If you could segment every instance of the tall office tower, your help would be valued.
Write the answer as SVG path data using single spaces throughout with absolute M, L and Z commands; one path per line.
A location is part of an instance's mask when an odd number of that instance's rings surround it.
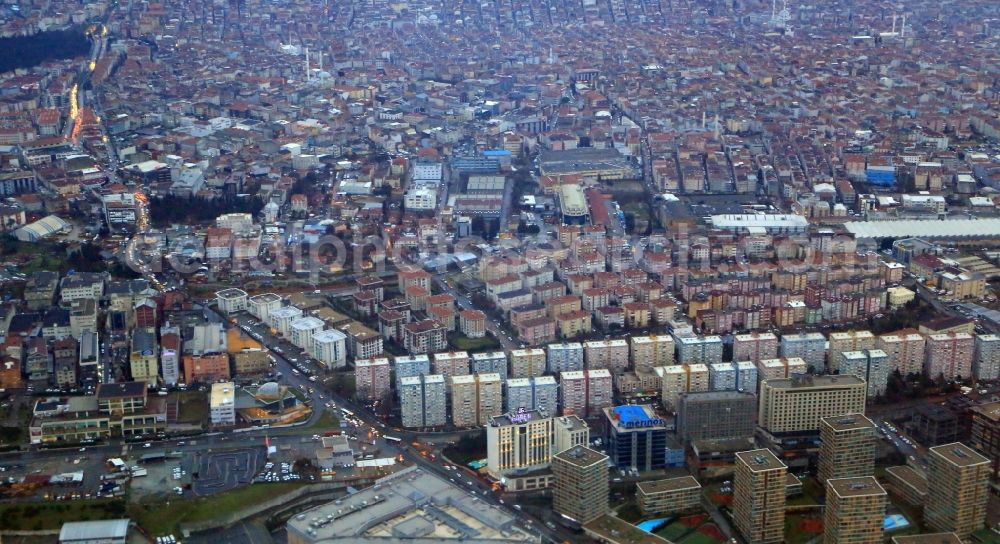
M 505 408 L 507 413 L 514 413 L 519 409 L 536 410 L 550 416 L 555 416 L 558 404 L 558 384 L 553 376 L 541 376 L 533 378 L 513 378 L 506 381 L 504 385 L 506 392 Z
M 675 364 L 675 345 L 672 336 L 665 335 L 634 336 L 630 338 L 630 352 L 632 365 L 637 369 L 641 368 L 650 369 L 659 366 L 669 366 Z
M 762 381 L 758 414 L 758 425 L 767 432 L 772 434 L 814 432 L 819 431 L 820 418 L 853 413 L 864 413 L 866 398 L 866 383 L 855 376 L 806 376 L 801 378 L 768 380 Z
M 961 443 L 956 442 L 930 448 L 928 452 L 928 494 L 924 512 L 924 521 L 927 526 L 936 530 L 953 532 L 962 538 L 966 538 L 972 533 L 984 527 L 988 494 L 988 481 L 991 471 L 990 461 L 971 448 Z
M 826 505 L 824 511 L 824 544 L 881 544 L 884 538 L 883 534 L 887 500 L 887 493 L 872 475 L 861 477 L 837 478 L 826 480 Z
M 749 450 L 736 454 L 732 509 L 735 526 L 747 541 L 756 544 L 781 543 L 784 538 L 784 525 L 786 501 L 786 485 L 787 467 L 768 449 Z
M 491 418 L 487 427 L 487 466 L 490 473 L 498 478 L 513 470 L 528 470 L 546 467 L 551 460 L 553 435 L 553 418 L 535 411 L 519 411 Z
M 884 351 L 888 355 L 893 370 L 898 370 L 904 376 L 916 373 L 922 373 L 925 358 L 926 338 L 915 329 L 904 329 L 888 334 L 878 336 L 876 347 Z
M 745 391 L 756 392 L 758 380 L 758 370 L 754 362 L 746 360 L 735 362 L 728 362 L 716 363 L 709 365 L 709 386 L 712 391 Z
M 547 371 L 553 374 L 570 371 L 578 371 L 584 369 L 584 355 L 583 344 L 576 342 L 569 343 L 568 342 L 550 344 L 546 347 L 547 361 Z
M 625 371 L 629 365 L 629 346 L 627 341 L 623 339 L 615 339 L 611 340 L 589 341 L 584 343 L 585 365 L 587 369 L 609 369 L 613 374 Z
M 981 334 L 976 336 L 975 343 L 975 355 L 973 367 L 973 374 L 977 380 L 995 380 L 1000 377 L 1000 335 L 992 334 Z
M 877 340 L 874 334 L 867 330 L 853 331 L 832 332 L 829 336 L 829 346 L 828 350 L 829 360 L 828 370 L 831 372 L 836 372 L 840 361 L 837 358 L 841 352 L 850 352 L 876 349 Z
M 680 396 L 675 423 L 677 434 L 685 444 L 700 440 L 723 440 L 748 437 L 753 436 L 757 411 L 757 396 L 750 392 L 724 391 L 705 392 L 684 394 Z
M 440 375 L 405 376 L 401 381 L 399 391 L 402 425 L 408 428 L 419 428 L 440 426 L 446 424 L 446 390 L 444 377 Z
M 485 352 L 472 354 L 471 359 L 471 373 L 478 374 L 499 373 L 502 379 L 507 379 L 508 373 L 508 360 L 505 352 L 501 351 Z
M 770 332 L 753 332 L 748 334 L 739 334 L 734 336 L 733 343 L 733 355 L 732 359 L 734 362 L 743 361 L 748 361 L 755 362 L 764 359 L 772 359 L 778 357 L 778 350 L 779 344 L 777 336 Z
M 692 336 L 686 337 L 675 338 L 677 349 L 677 363 L 682 364 L 708 364 L 722 362 L 723 345 L 721 337 L 717 336 Z
M 577 446 L 558 453 L 553 457 L 551 467 L 554 476 L 553 511 L 583 524 L 608 513 L 609 492 L 608 456 L 584 446 Z
M 356 394 L 358 398 L 367 401 L 382 400 L 389 396 L 390 389 L 391 366 L 388 358 L 382 357 L 378 358 L 355 360 L 355 372 Z
M 814 332 L 810 333 L 798 333 L 781 336 L 780 355 L 785 358 L 797 357 L 803 359 L 810 370 L 817 372 L 825 370 L 826 348 L 826 339 L 821 333 Z
M 658 417 L 650 405 L 624 405 L 604 409 L 605 423 L 605 439 L 612 463 L 620 469 L 633 468 L 645 472 L 664 468 L 666 459 L 664 453 L 667 446 L 667 428 L 664 420 Z
M 953 333 L 927 334 L 924 370 L 930 378 L 936 378 L 942 374 L 946 380 L 952 380 L 959 377 L 969 379 L 972 375 L 972 365 L 975 353 L 975 339 L 970 333 Z
M 570 371 L 560 373 L 559 384 L 560 403 L 563 416 L 574 414 L 584 418 L 599 415 L 604 407 L 611 406 L 613 401 L 613 389 L 611 373 L 605 369 Z
M 709 390 L 709 370 L 706 364 L 681 364 L 667 367 L 657 367 L 655 370 L 661 381 L 661 401 L 665 409 L 673 411 L 677 409 L 677 403 L 680 395 L 686 393 L 703 392 Z
M 851 478 L 873 475 L 877 445 L 875 424 L 861 413 L 835 416 L 825 417 L 820 420 L 820 436 L 821 442 L 818 466 L 818 478 L 821 483 L 833 478 Z
M 512 350 L 510 354 L 510 376 L 514 378 L 523 378 L 539 376 L 543 375 L 546 370 L 546 351 L 539 348 Z
M 831 354 L 831 360 L 839 358 L 839 373 L 843 375 L 854 375 L 866 381 L 868 385 L 867 396 L 872 397 L 884 394 L 888 383 L 888 378 L 891 371 L 888 355 L 882 350 L 871 349 L 869 350 L 841 352 L 835 356 Z
M 460 375 L 451 377 L 451 391 L 452 423 L 458 427 L 471 427 L 485 425 L 490 417 L 499 415 L 503 412 L 502 405 L 502 382 L 499 374 L 495 373 L 479 375 Z

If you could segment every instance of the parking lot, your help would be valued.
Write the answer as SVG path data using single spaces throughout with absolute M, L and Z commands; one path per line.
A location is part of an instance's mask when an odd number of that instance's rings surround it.
M 199 454 L 196 459 L 197 471 L 192 470 L 192 489 L 195 494 L 201 496 L 224 492 L 250 483 L 258 472 L 262 470 L 266 462 L 266 451 L 263 447 Z

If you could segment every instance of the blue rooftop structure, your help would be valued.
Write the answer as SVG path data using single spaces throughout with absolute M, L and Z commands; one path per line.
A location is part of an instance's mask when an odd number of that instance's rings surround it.
M 637 423 L 651 420 L 643 406 L 637 405 L 624 405 L 616 407 L 613 409 L 619 417 L 621 423 L 627 426 L 632 423 Z
M 492 149 L 483 151 L 483 156 L 488 158 L 501 157 L 507 157 L 513 155 L 509 150 L 501 149 Z

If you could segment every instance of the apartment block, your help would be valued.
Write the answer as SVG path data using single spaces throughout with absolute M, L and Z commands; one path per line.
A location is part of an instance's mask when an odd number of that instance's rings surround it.
M 717 336 L 690 336 L 675 338 L 675 343 L 677 347 L 677 363 L 682 364 L 705 364 L 705 365 L 722 361 L 723 346 L 721 337 Z
M 1000 402 L 992 402 L 973 406 L 970 410 L 972 416 L 971 435 L 971 445 L 991 459 L 1000 459 Z
M 682 476 L 677 478 L 640 482 L 636 483 L 636 493 L 639 507 L 644 516 L 664 515 L 669 516 L 683 513 L 697 509 L 699 505 L 702 488 L 701 484 L 691 476 Z
M 757 396 L 751 392 L 725 391 L 702 392 L 682 394 L 679 398 L 675 423 L 677 435 L 686 444 L 694 441 L 709 440 L 726 440 L 749 437 L 754 434 L 757 411 Z
M 838 372 L 840 360 L 836 357 L 843 352 L 852 352 L 876 349 L 877 339 L 874 334 L 867 330 L 853 331 L 832 332 L 829 336 L 829 347 L 828 351 L 831 363 L 827 366 L 830 372 Z
M 739 334 L 734 336 L 733 341 L 733 361 L 750 361 L 755 362 L 764 359 L 773 359 L 778 357 L 778 352 L 779 344 L 777 336 L 769 332 L 755 332 L 747 334 Z
M 390 386 L 391 366 L 388 358 L 382 357 L 355 361 L 355 371 L 356 397 L 367 401 L 380 400 L 386 400 L 390 393 Z
M 570 371 L 578 371 L 584 369 L 584 353 L 583 344 L 574 342 L 570 343 L 554 343 L 546 346 L 547 362 L 547 372 L 554 374 Z
M 807 373 L 808 369 L 807 363 L 803 359 L 796 357 L 788 358 L 769 359 L 758 361 L 756 365 L 758 370 L 758 389 L 761 381 L 772 379 L 784 379 Z
M 973 374 L 977 380 L 995 380 L 1000 378 L 1000 335 L 992 334 L 981 334 L 976 336 L 975 343 L 975 355 L 973 365 Z
M 583 418 L 596 417 L 604 407 L 611 406 L 613 402 L 613 387 L 611 373 L 605 369 L 596 370 L 568 371 L 560 373 L 559 384 L 560 404 L 563 415 L 577 415 Z
M 735 453 L 735 472 L 733 480 L 733 497 L 732 508 L 734 525 L 746 541 L 758 544 L 779 543 L 784 541 L 784 525 L 786 501 L 786 487 L 787 467 L 769 449 L 760 449 Z
M 445 379 L 440 375 L 421 375 L 405 377 L 400 380 L 399 391 L 402 425 L 407 428 L 422 428 L 442 426 L 447 422 L 447 414 L 446 410 L 447 402 Z
M 623 339 L 616 339 L 612 340 L 588 341 L 583 344 L 586 369 L 607 369 L 613 373 L 619 373 L 625 371 L 629 365 L 629 346 L 627 341 Z
M 431 374 L 431 365 L 429 356 L 422 354 L 418 355 L 398 356 L 393 359 L 393 363 L 395 374 L 397 389 L 403 378 Z
M 452 415 L 452 423 L 457 427 L 473 427 L 485 425 L 489 418 L 503 414 L 502 399 L 502 382 L 499 374 L 495 373 L 490 374 L 458 375 L 450 377 L 450 392 Z
M 826 505 L 824 509 L 824 534 L 823 543 L 828 544 L 882 544 L 884 537 L 883 533 L 887 501 L 887 493 L 873 476 L 854 477 L 830 479 L 826 481 Z
M 539 348 L 534 348 L 530 349 L 524 349 L 512 350 L 510 353 L 510 377 L 515 378 L 525 378 L 539 376 L 544 374 L 546 370 L 546 351 Z
M 821 442 L 818 465 L 818 478 L 821 483 L 831 479 L 873 476 L 877 450 L 876 429 L 873 422 L 861 414 L 846 414 L 822 418 L 820 422 L 820 438 Z
M 584 446 L 578 446 L 556 454 L 553 458 L 551 466 L 554 478 L 553 509 L 556 513 L 565 516 L 582 524 L 607 514 L 609 497 L 608 456 Z
M 924 509 L 924 521 L 927 526 L 936 530 L 953 532 L 961 538 L 966 538 L 972 533 L 984 527 L 989 490 L 989 478 L 992 471 L 990 460 L 964 444 L 956 442 L 930 448 L 927 455 L 928 469 L 928 494 Z
M 505 352 L 501 351 L 474 353 L 471 357 L 471 372 L 478 374 L 495 373 L 500 374 L 502 379 L 507 379 L 508 373 L 508 360 Z
M 798 357 L 804 360 L 808 368 L 816 373 L 825 369 L 826 349 L 826 339 L 821 333 L 813 332 L 811 333 L 800 333 L 784 335 L 781 337 L 780 352 L 781 357 L 786 358 Z
M 877 348 L 883 350 L 888 356 L 892 370 L 898 370 L 904 376 L 923 373 L 926 345 L 926 340 L 924 336 L 913 329 L 905 329 L 889 334 L 884 334 L 879 336 L 876 344 Z
M 884 351 L 876 349 L 869 349 L 861 351 L 851 351 L 839 353 L 839 374 L 844 375 L 853 375 L 865 380 L 867 384 L 868 397 L 874 397 L 885 393 L 891 371 L 888 355 Z
M 758 380 L 758 369 L 752 361 L 740 361 L 738 362 L 726 362 L 709 364 L 709 386 L 711 391 L 756 391 Z
M 935 378 L 942 374 L 946 380 L 972 377 L 972 369 L 975 352 L 975 339 L 971 334 L 950 332 L 952 333 L 927 334 L 924 370 L 928 377 Z
M 441 352 L 433 354 L 432 373 L 445 376 L 447 382 L 449 378 L 456 376 L 467 375 L 470 373 L 470 359 L 468 353 L 464 351 L 456 352 Z
M 647 336 L 634 336 L 630 338 L 630 353 L 632 364 L 635 368 L 646 368 L 651 369 L 658 366 L 672 366 L 675 361 L 675 346 L 673 338 L 668 335 L 651 335 Z
M 672 411 L 676 410 L 678 399 L 681 394 L 709 391 L 709 367 L 704 364 L 681 364 L 667 367 L 657 367 L 655 370 L 661 382 L 661 401 L 665 409 Z
M 761 387 L 758 414 L 758 425 L 772 435 L 787 433 L 818 432 L 821 418 L 855 413 L 864 414 L 867 387 L 864 381 L 854 376 L 832 375 L 834 376 L 806 376 L 798 378 L 766 380 L 761 382 Z
M 516 413 L 519 409 L 534 410 L 547 415 L 555 415 L 558 407 L 558 384 L 553 376 L 540 376 L 531 378 L 510 378 L 503 384 L 506 391 L 505 402 L 505 409 L 507 413 Z

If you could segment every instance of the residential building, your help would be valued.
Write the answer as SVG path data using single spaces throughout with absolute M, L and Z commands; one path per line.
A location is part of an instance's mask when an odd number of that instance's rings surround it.
M 638 504 L 643 516 L 671 516 L 685 513 L 698 509 L 701 501 L 702 486 L 693 476 L 682 476 L 678 477 L 659 480 L 638 482 L 636 486 L 636 493 Z
M 502 381 L 499 374 L 495 373 L 490 374 L 458 375 L 450 377 L 450 393 L 452 413 L 452 423 L 457 427 L 474 427 L 486 425 L 489 419 L 502 413 Z
M 210 416 L 210 420 L 213 427 L 229 427 L 235 425 L 235 384 L 232 382 L 219 382 L 212 384 L 209 400 Z
M 432 319 L 426 319 L 421 321 L 404 324 L 404 347 L 412 354 L 417 354 L 438 352 L 447 349 L 447 340 L 445 327 L 438 322 Z
M 826 504 L 824 510 L 824 533 L 823 542 L 827 544 L 881 544 L 884 538 L 883 534 L 887 502 L 887 493 L 872 475 L 855 477 L 835 478 L 826 481 Z
M 432 373 L 444 375 L 447 383 L 451 377 L 457 376 L 466 375 L 470 374 L 469 357 L 467 352 L 461 351 L 456 352 L 442 352 L 433 354 Z
M 633 468 L 643 472 L 662 469 L 665 465 L 665 451 L 667 447 L 667 423 L 657 415 L 650 405 L 626 405 L 605 408 L 603 412 L 604 416 L 605 440 L 612 464 L 621 469 Z
M 341 331 L 334 329 L 327 329 L 312 333 L 312 344 L 310 354 L 323 365 L 325 369 L 330 370 L 345 368 L 347 359 L 346 352 L 346 344 L 347 336 Z
M 820 436 L 821 442 L 818 465 L 818 478 L 821 483 L 831 479 L 863 477 L 874 475 L 874 467 L 877 450 L 876 429 L 871 420 L 860 414 L 847 414 L 825 417 L 820 420 Z
M 366 401 L 384 401 L 388 399 L 390 392 L 390 386 L 391 366 L 388 358 L 381 357 L 377 358 L 356 360 L 354 364 L 355 374 L 356 394 L 357 398 Z
M 247 310 L 248 298 L 248 294 L 243 290 L 236 288 L 229 288 L 216 292 L 216 302 L 219 310 L 229 315 Z
M 612 377 L 609 371 L 605 369 L 569 371 L 560 372 L 559 384 L 560 404 L 563 415 L 577 415 L 582 418 L 597 417 L 604 407 L 611 406 L 613 399 L 613 388 Z
M 826 348 L 826 338 L 820 333 L 815 332 L 811 333 L 800 333 L 781 335 L 780 354 L 783 358 L 797 357 L 802 359 L 810 370 L 817 372 L 825 370 Z
M 447 402 L 444 376 L 438 375 L 422 375 L 401 378 L 399 392 L 402 426 L 408 428 L 423 428 L 443 426 L 447 422 L 446 411 Z
M 929 448 L 927 458 L 928 494 L 924 509 L 924 523 L 930 528 L 941 531 L 951 531 L 963 539 L 985 526 L 987 505 L 989 492 L 989 479 L 992 472 L 990 460 L 962 443 L 956 442 Z
M 669 366 L 675 363 L 675 348 L 673 336 L 665 335 L 634 336 L 630 337 L 630 353 L 632 364 L 635 368 L 644 368 L 651 369 L 658 366 Z
M 146 330 L 134 330 L 132 337 L 132 342 L 129 360 L 130 373 L 133 380 L 144 382 L 148 385 L 156 385 L 159 376 L 158 367 L 158 352 L 155 334 Z
M 496 351 L 492 352 L 484 352 L 472 354 L 471 361 L 471 372 L 480 374 L 491 373 L 498 373 L 502 379 L 507 379 L 508 375 L 508 365 L 507 356 L 504 351 Z
M 513 378 L 523 378 L 540 376 L 546 372 L 546 351 L 539 348 L 530 348 L 528 349 L 519 349 L 510 351 L 510 376 Z
M 196 356 L 186 355 L 182 357 L 182 363 L 186 384 L 203 383 L 207 384 L 222 380 L 229 380 L 231 376 L 229 357 L 227 353 L 215 353 Z
M 876 349 L 877 338 L 870 331 L 866 330 L 854 331 L 831 332 L 829 338 L 829 346 L 828 351 L 830 360 L 828 367 L 829 371 L 835 373 L 839 370 L 839 354 L 843 352 L 852 352 Z
M 926 338 L 913 329 L 904 329 L 893 333 L 880 335 L 877 341 L 877 349 L 883 350 L 888 356 L 893 371 L 898 370 L 904 377 L 913 374 L 919 374 L 923 372 L 926 346 Z
M 419 355 L 398 356 L 393 359 L 393 369 L 395 373 L 397 389 L 399 388 L 402 378 L 418 376 L 431 374 L 431 365 L 429 356 L 423 354 Z
M 935 378 L 942 376 L 947 380 L 953 380 L 959 378 L 966 379 L 972 377 L 972 370 L 975 353 L 975 339 L 971 334 L 950 332 L 952 333 L 927 334 L 926 347 L 926 357 L 923 369 L 928 377 Z
M 683 393 L 679 398 L 675 423 L 677 435 L 684 444 L 702 440 L 726 440 L 753 436 L 757 414 L 757 396 L 751 392 L 725 391 Z
M 709 388 L 713 391 L 756 391 L 758 380 L 758 369 L 752 361 L 740 361 L 738 362 L 722 362 L 709 365 Z
M 507 413 L 514 413 L 521 409 L 529 411 L 534 410 L 547 415 L 556 415 L 558 405 L 558 384 L 553 376 L 540 376 L 529 378 L 512 378 L 503 383 L 506 391 L 505 400 L 505 408 Z
M 854 375 L 866 381 L 867 385 L 867 393 L 869 397 L 876 397 L 885 393 L 891 371 L 889 357 L 884 351 L 875 349 L 868 349 L 860 351 L 849 351 L 839 353 L 839 374 L 844 375 Z
M 272 293 L 264 293 L 247 298 L 247 312 L 258 320 L 265 323 L 269 322 L 269 317 L 271 312 L 278 309 L 282 306 L 282 300 L 279 295 Z
M 552 459 L 552 470 L 554 478 L 553 511 L 582 524 L 607 514 L 609 497 L 609 483 L 607 463 L 608 456 L 584 446 L 577 446 L 556 454 Z
M 546 368 L 548 373 L 556 374 L 569 371 L 579 371 L 584 369 L 584 349 L 582 343 L 568 343 L 567 342 L 550 344 L 546 346 L 547 364 Z
M 773 333 L 767 332 L 754 332 L 746 334 L 738 334 L 733 337 L 733 361 L 749 361 L 754 362 L 764 359 L 773 359 L 778 357 L 778 349 L 779 345 L 778 338 Z
M 723 345 L 721 337 L 717 336 L 688 336 L 674 338 L 677 349 L 677 364 L 703 364 L 705 365 L 722 361 Z
M 779 543 L 784 541 L 784 524 L 786 501 L 787 467 L 768 449 L 759 449 L 737 453 L 735 457 L 736 466 L 733 481 L 733 497 L 732 508 L 734 525 L 746 541 L 756 544 Z
M 627 341 L 623 339 L 614 339 L 610 340 L 590 341 L 583 343 L 585 364 L 587 369 L 609 369 L 613 374 L 623 372 L 629 365 L 629 346 Z
M 864 414 L 867 386 L 863 380 L 854 376 L 806 376 L 798 378 L 763 380 L 761 386 L 758 414 L 758 425 L 764 430 L 772 435 L 785 433 L 819 432 L 821 418 L 846 414 Z
M 470 338 L 481 338 L 485 336 L 486 330 L 486 321 L 487 317 L 485 313 L 479 310 L 464 310 L 459 313 L 460 323 L 460 331 L 466 336 Z
M 336 327 L 347 335 L 347 354 L 355 360 L 360 359 L 368 359 L 380 356 L 383 352 L 383 337 L 377 332 L 369 328 L 358 322 L 350 322 L 350 323 Z
M 973 376 L 978 380 L 982 380 L 991 381 L 1000 378 L 1000 335 L 994 334 L 980 334 L 975 336 L 975 354 L 973 364 Z
M 325 324 L 320 319 L 310 316 L 304 316 L 290 322 L 290 341 L 298 348 L 311 351 L 313 348 L 313 335 L 323 330 Z
M 676 411 L 679 397 L 683 394 L 709 391 L 709 370 L 706 364 L 681 364 L 667 367 L 657 367 L 655 371 L 661 382 L 661 401 L 665 409 L 669 411 Z

